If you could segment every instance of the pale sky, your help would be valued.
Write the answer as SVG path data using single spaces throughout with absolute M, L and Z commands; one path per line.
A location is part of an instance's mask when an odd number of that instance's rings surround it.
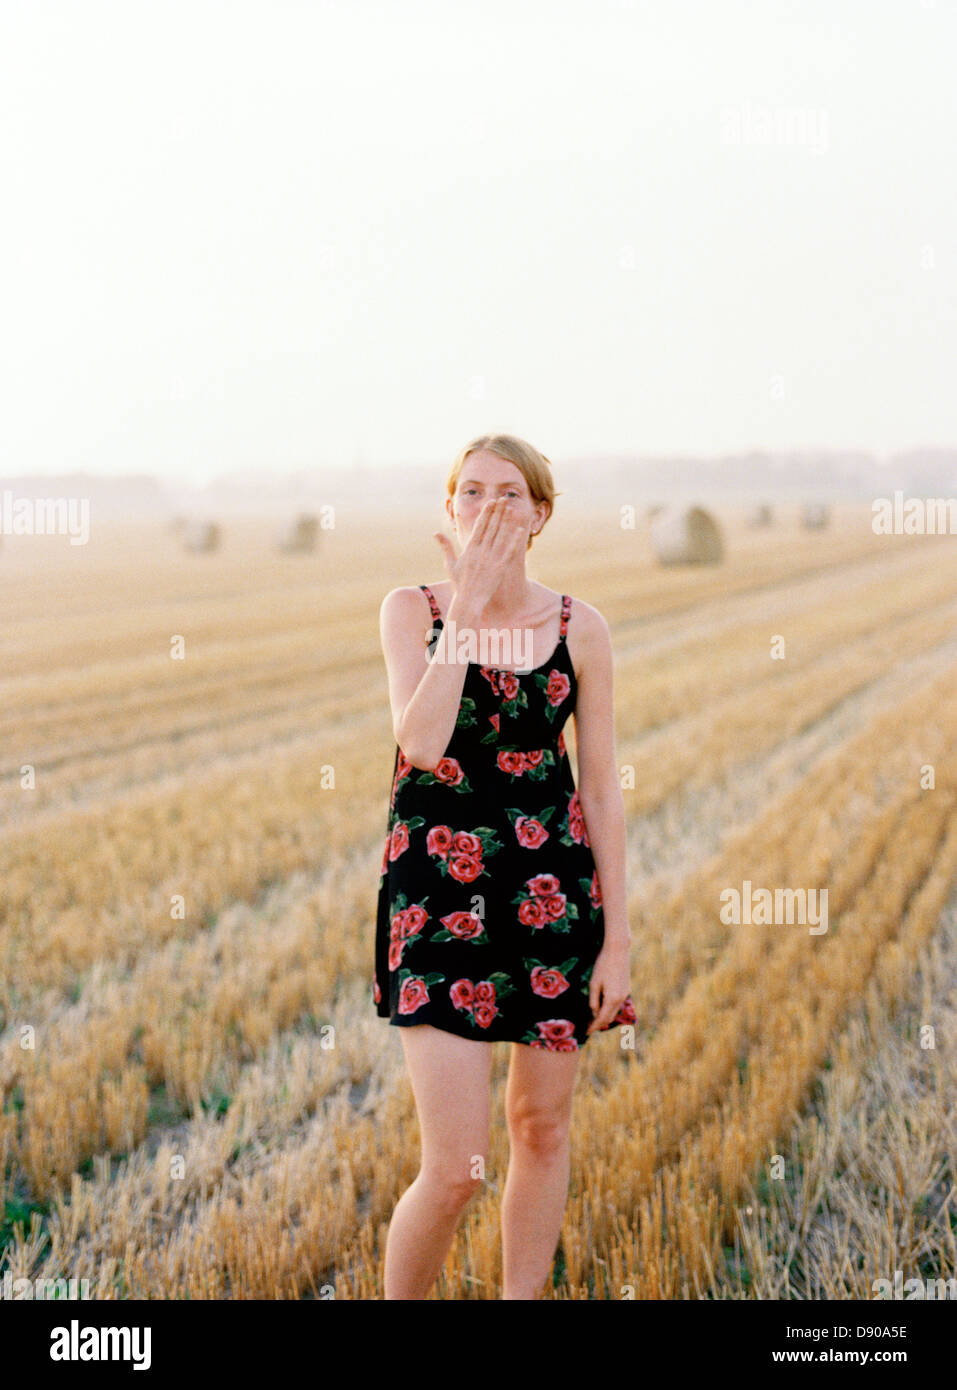
M 711 454 L 745 448 L 957 446 L 957 233 L 954 3 L 913 0 L 589 0 L 579 3 L 508 0 L 311 0 L 0 0 L 0 369 L 0 473 L 147 472 L 181 482 L 259 466 L 285 472 L 327 464 L 447 462 L 472 435 L 490 428 L 524 434 L 554 460 L 596 452 Z

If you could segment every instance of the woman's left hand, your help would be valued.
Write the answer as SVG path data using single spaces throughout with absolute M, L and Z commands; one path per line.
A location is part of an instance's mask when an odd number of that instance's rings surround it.
M 595 1016 L 587 1029 L 587 1034 L 607 1028 L 620 1009 L 630 991 L 630 941 L 605 943 L 596 958 L 590 979 L 589 1002 Z

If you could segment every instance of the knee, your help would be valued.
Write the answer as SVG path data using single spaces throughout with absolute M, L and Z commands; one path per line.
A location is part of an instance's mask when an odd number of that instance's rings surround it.
M 484 1159 L 481 1164 L 476 1164 L 474 1160 L 468 1164 L 452 1165 L 445 1163 L 423 1166 L 421 1176 L 432 1197 L 446 1214 L 454 1214 L 461 1211 L 485 1184 Z
M 533 1110 L 522 1110 L 509 1116 L 510 1135 L 513 1143 L 543 1161 L 556 1159 L 566 1151 L 569 1139 L 569 1120 L 567 1115 Z

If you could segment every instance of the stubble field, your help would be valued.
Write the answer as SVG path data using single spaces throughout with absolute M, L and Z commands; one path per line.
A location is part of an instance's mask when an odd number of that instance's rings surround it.
M 418 1129 L 397 1029 L 376 1017 L 371 997 L 374 919 L 394 752 L 377 608 L 389 588 L 444 578 L 433 515 L 362 517 L 342 510 L 313 555 L 276 555 L 268 525 L 227 523 L 221 552 L 187 556 L 163 524 L 96 526 L 87 547 L 61 537 L 3 538 L 0 806 L 0 1276 L 87 1278 L 95 1298 L 381 1298 L 384 1236 L 395 1201 L 417 1172 Z M 751 530 L 727 510 L 728 559 L 718 566 L 658 567 L 644 525 L 623 531 L 617 510 L 574 514 L 563 503 L 528 559 L 530 576 L 599 607 L 614 634 L 617 762 L 625 770 L 635 1047 L 611 1033 L 591 1038 L 578 1064 L 569 1198 L 549 1298 L 872 1298 L 875 1278 L 957 1277 L 957 558 L 954 537 L 875 536 L 868 507 L 839 507 L 829 530 L 803 531 L 792 508 L 769 530 Z M 468 1208 L 434 1297 L 458 1300 L 500 1297 L 499 1206 L 508 1155 L 504 1124 L 493 1123 L 486 1187 Z M 828 889 L 828 929 L 721 922 L 721 892 L 748 882 L 757 888 Z M 501 1120 L 509 1045 L 494 1048 L 492 1114 Z

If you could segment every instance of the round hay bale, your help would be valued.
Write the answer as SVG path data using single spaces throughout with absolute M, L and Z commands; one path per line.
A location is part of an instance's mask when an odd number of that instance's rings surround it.
M 281 528 L 277 541 L 278 549 L 285 553 L 312 552 L 315 548 L 318 537 L 318 516 L 302 513 L 294 518 Z
M 662 508 L 651 521 L 651 539 L 657 560 L 662 564 L 717 563 L 723 559 L 724 551 L 723 536 L 716 520 L 703 507 L 680 505 Z
M 192 520 L 187 522 L 183 530 L 183 543 L 186 550 L 193 552 L 210 552 L 218 549 L 221 541 L 221 529 L 218 523 L 208 521 Z
M 823 529 L 828 526 L 830 510 L 826 504 L 814 502 L 805 504 L 802 510 L 802 524 L 807 529 Z
M 747 519 L 747 524 L 753 528 L 758 528 L 770 526 L 773 520 L 772 508 L 769 504 L 763 503 L 754 506 L 748 514 Z

